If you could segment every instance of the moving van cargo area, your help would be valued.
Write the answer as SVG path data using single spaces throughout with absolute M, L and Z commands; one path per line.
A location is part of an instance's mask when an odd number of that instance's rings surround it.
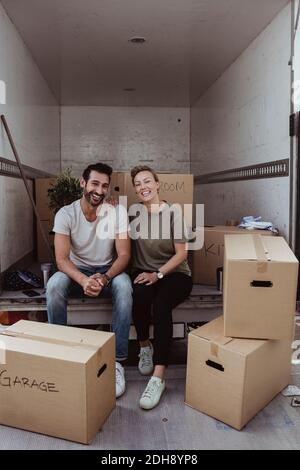
M 185 457 L 199 458 L 201 450 L 300 450 L 300 293 L 298 275 L 300 248 L 299 158 L 300 154 L 300 0 L 39 0 L 0 0 L 0 450 L 85 450 L 110 451 L 111 458 L 141 450 L 152 456 L 162 450 L 170 458 L 173 451 L 185 451 Z

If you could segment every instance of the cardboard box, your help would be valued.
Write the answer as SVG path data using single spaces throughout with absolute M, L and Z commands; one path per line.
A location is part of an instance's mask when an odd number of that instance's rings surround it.
M 222 226 L 211 226 L 209 227 L 204 227 L 204 247 L 200 250 L 193 251 L 192 272 L 193 282 L 206 285 L 216 286 L 217 280 L 217 276 L 216 272 L 218 268 L 223 266 L 224 258 L 224 234 L 236 234 L 249 235 L 249 231 L 238 227 Z M 255 230 L 250 232 L 266 236 L 271 236 L 274 234 L 269 231 Z
M 2 351 L 0 355 L 0 423 L 6 425 L 82 443 L 89 443 L 97 433 L 115 406 L 115 339 L 112 333 L 25 321 L 23 320 L 8 328 L 0 335 L 0 347 Z
M 54 222 L 54 214 L 53 210 L 49 208 L 48 204 L 49 204 L 48 194 L 47 191 L 51 188 L 51 184 L 55 183 L 57 179 L 55 178 L 36 178 L 35 181 L 35 196 L 37 209 L 50 245 L 52 248 L 54 254 L 54 234 L 51 234 Z M 41 233 L 38 222 L 36 225 L 37 229 L 37 257 L 39 262 L 50 262 L 52 261 Z
M 298 269 L 298 261 L 286 242 L 282 237 L 262 237 L 258 235 L 251 235 L 243 236 L 237 235 L 231 236 L 225 235 L 224 280 L 224 334 L 228 336 L 250 338 L 279 339 L 284 338 L 291 339 L 294 331 L 294 320 L 296 308 L 296 300 Z
M 179 203 L 184 211 L 184 204 L 193 204 L 193 175 L 189 174 L 170 174 L 158 173 L 158 175 L 160 186 L 159 194 L 161 199 L 171 203 Z M 112 174 L 110 193 L 114 197 L 127 195 L 127 205 L 128 209 L 132 204 L 139 202 L 132 184 L 130 173 L 122 172 L 116 172 Z M 192 226 L 192 217 L 190 213 L 186 217 L 186 223 L 190 226 Z
M 48 194 L 47 191 L 51 188 L 51 184 L 55 183 L 57 179 L 55 178 L 36 178 L 35 181 L 35 188 L 36 204 L 39 215 L 42 220 L 54 220 L 54 215 L 53 210 L 49 208 L 48 204 L 49 204 Z
M 191 332 L 188 337 L 188 349 L 186 395 L 185 400 L 186 404 L 239 430 L 274 398 L 289 383 L 291 356 L 291 341 L 284 340 L 276 341 L 234 339 L 223 336 L 223 316 Z
M 37 224 L 37 253 L 38 261 L 41 262 L 52 262 L 51 256 L 50 255 L 46 244 L 43 237 L 38 222 Z M 41 222 L 53 253 L 53 258 L 54 256 L 54 232 L 52 232 L 52 231 L 54 225 L 54 221 L 52 220 L 43 220 Z

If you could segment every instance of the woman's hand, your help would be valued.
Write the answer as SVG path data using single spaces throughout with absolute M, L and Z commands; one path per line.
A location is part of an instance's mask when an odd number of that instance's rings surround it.
M 108 196 L 110 197 L 105 198 L 105 202 L 113 206 L 114 207 L 116 207 L 119 203 L 119 201 L 117 197 L 113 196 Z
M 151 273 L 143 272 L 144 273 L 140 273 L 134 280 L 134 284 L 146 284 L 146 286 L 148 286 L 154 284 L 158 281 L 158 278 L 156 272 Z

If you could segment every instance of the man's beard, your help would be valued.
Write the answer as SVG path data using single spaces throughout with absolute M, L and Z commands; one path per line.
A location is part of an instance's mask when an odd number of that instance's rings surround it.
M 95 207 L 99 206 L 103 201 L 105 196 L 104 195 L 104 194 L 99 195 L 93 191 L 87 192 L 89 191 L 84 190 L 84 196 L 87 202 L 91 205 Z M 92 195 L 95 195 L 100 196 L 98 200 L 97 201 L 92 198 Z

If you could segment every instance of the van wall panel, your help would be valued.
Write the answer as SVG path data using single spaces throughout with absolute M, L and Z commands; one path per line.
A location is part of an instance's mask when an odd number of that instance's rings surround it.
M 291 5 L 283 10 L 243 53 L 222 75 L 215 83 L 193 106 L 191 112 L 191 164 L 192 172 L 198 175 L 280 159 L 289 158 L 290 154 L 289 124 L 290 104 L 290 68 L 288 64 L 291 51 Z M 288 238 L 289 218 L 289 177 L 220 184 L 201 185 L 196 188 L 197 202 L 205 203 L 206 223 L 215 224 L 223 224 L 227 218 L 237 219 L 243 215 L 260 215 L 266 220 L 273 221 L 284 235 Z
M 6 97 L 1 94 L 0 103 L 0 114 L 4 114 L 9 126 L 22 163 L 38 169 L 56 174 L 60 168 L 60 131 L 59 106 L 19 34 L 0 4 L 0 80 L 5 83 Z M 0 236 L 1 270 L 5 269 L 24 256 L 33 249 L 33 216 L 30 202 L 21 179 L 17 179 L 0 176 Z M 1 125 L 0 130 L 0 156 L 15 161 L 3 128 Z
M 190 133 L 189 108 L 114 107 L 68 107 L 64 106 L 61 113 L 62 129 L 62 168 L 73 166 L 74 173 L 78 174 L 90 163 L 98 161 L 107 162 L 117 171 L 126 171 L 138 164 L 148 164 L 158 171 L 169 172 L 188 173 L 190 169 Z

